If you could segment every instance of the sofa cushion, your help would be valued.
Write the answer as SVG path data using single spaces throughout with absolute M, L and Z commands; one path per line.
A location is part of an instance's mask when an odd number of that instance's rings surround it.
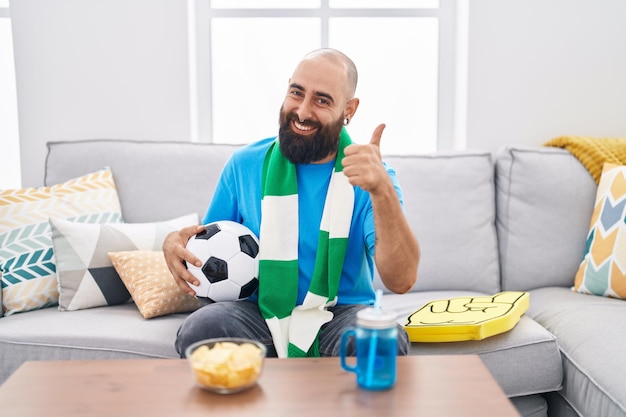
M 523 291 L 546 286 L 572 286 L 574 277 L 582 259 L 596 191 L 596 184 L 592 177 L 579 161 L 567 151 L 551 147 L 537 148 L 507 147 L 499 150 L 496 157 L 497 227 L 499 241 L 502 283 L 503 290 L 516 290 Z
M 490 153 L 468 151 L 463 153 L 442 153 L 435 155 L 405 156 L 384 156 L 384 160 L 395 170 L 404 195 L 404 210 L 408 221 L 420 244 L 421 254 L 417 283 L 412 290 L 470 290 L 493 294 L 500 291 L 497 239 L 495 229 L 494 173 L 493 161 Z M 376 286 L 382 288 L 378 275 Z
M 130 299 L 130 295 L 108 256 L 110 251 L 143 250 L 161 250 L 164 239 L 169 232 L 198 223 L 198 215 L 194 213 L 167 221 L 148 223 L 90 224 L 80 223 L 54 218 L 49 219 L 52 234 L 59 285 L 59 310 L 64 311 L 125 303 Z
M 175 313 L 191 312 L 205 305 L 205 302 L 184 292 L 178 287 L 169 270 L 162 251 L 145 251 L 134 251 L 110 252 L 109 256 L 121 279 L 130 293 L 142 316 L 147 319 Z
M 0 384 L 20 365 L 26 360 L 85 360 L 149 358 L 177 358 L 174 342 L 178 328 L 187 315 L 175 314 L 149 320 L 145 320 L 137 311 L 137 307 L 131 303 L 113 306 L 102 307 L 68 312 L 60 312 L 54 307 L 37 310 L 22 314 L 15 314 L 0 319 L 0 350 L 2 357 L 0 364 Z
M 479 340 L 452 342 L 411 343 L 409 354 L 429 355 L 456 354 L 478 354 L 508 397 L 517 397 L 560 390 L 563 375 L 561 359 L 557 342 L 554 336 L 528 316 L 524 315 L 510 331 Z M 382 308 L 398 313 L 398 322 L 403 325 L 407 323 L 407 319 L 412 313 L 431 301 L 464 296 L 484 296 L 488 294 L 465 291 L 428 291 L 403 294 L 388 294 L 383 297 Z M 534 302 L 531 294 L 530 305 Z
M 46 161 L 45 184 L 53 184 L 80 175 L 103 166 L 110 166 L 114 174 L 125 221 L 131 223 L 162 221 L 194 212 L 202 218 L 207 210 L 216 183 L 227 159 L 237 147 L 232 145 L 203 144 L 184 142 L 164 142 L 98 139 L 94 140 L 55 142 L 48 143 L 48 153 Z
M 595 205 L 588 235 L 585 255 L 575 278 L 574 290 L 583 293 L 614 297 L 626 299 L 626 240 L 626 225 L 625 221 L 626 199 L 626 167 L 612 164 L 605 164 L 601 174 L 596 196 Z
M 564 374 L 562 395 L 573 408 L 582 416 L 620 417 L 626 415 L 626 386 L 623 372 L 626 367 L 626 357 L 623 350 L 626 345 L 626 303 L 622 300 L 578 293 L 562 287 L 548 287 L 531 291 L 531 304 L 527 314 L 556 336 L 563 355 L 563 368 Z
M 6 315 L 54 305 L 58 302 L 57 275 L 50 228 L 48 218 L 54 216 L 85 223 L 121 222 L 122 218 L 118 196 L 110 169 L 103 169 L 47 187 L 0 191 L 0 266 L 2 272 L 3 309 Z
M 536 394 L 535 395 L 516 397 L 510 397 L 509 399 L 518 411 L 523 417 L 547 417 L 549 407 L 543 395 Z

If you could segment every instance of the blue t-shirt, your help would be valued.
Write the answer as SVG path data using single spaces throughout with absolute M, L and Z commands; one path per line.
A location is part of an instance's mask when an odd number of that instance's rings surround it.
M 208 210 L 203 219 L 203 224 L 221 220 L 232 220 L 243 224 L 258 236 L 261 222 L 262 174 L 263 164 L 266 153 L 275 138 L 269 138 L 245 146 L 237 150 L 225 165 Z M 369 193 L 355 186 L 355 197 L 353 215 L 346 254 L 338 290 L 338 304 L 373 304 L 375 299 L 373 284 L 374 264 L 373 260 L 375 236 L 372 206 Z M 296 164 L 298 187 L 299 244 L 298 251 L 299 281 L 297 303 L 301 304 L 308 290 L 314 266 L 319 234 L 319 229 L 327 190 L 334 166 L 334 161 L 323 164 Z M 386 167 L 402 203 L 402 195 L 393 170 L 387 166 Z

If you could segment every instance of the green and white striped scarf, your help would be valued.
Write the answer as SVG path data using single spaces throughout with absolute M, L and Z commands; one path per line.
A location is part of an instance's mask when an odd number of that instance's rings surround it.
M 337 157 L 327 193 L 321 221 L 317 253 L 311 283 L 302 305 L 296 306 L 298 290 L 298 193 L 296 167 L 280 151 L 278 138 L 270 147 L 266 155 L 263 170 L 263 193 L 261 207 L 259 282 L 259 308 L 269 327 L 279 357 L 319 356 L 319 343 L 318 336 L 321 326 L 332 319 L 334 314 L 326 309 L 336 304 L 339 283 L 347 246 L 354 202 L 354 190 L 343 173 L 342 161 L 345 147 L 352 143 L 344 127 L 341 132 Z

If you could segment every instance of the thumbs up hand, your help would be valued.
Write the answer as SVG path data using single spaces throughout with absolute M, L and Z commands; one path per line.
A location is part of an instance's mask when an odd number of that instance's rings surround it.
M 348 178 L 350 184 L 357 186 L 373 194 L 379 189 L 382 184 L 387 183 L 391 181 L 382 163 L 380 148 L 382 133 L 385 127 L 385 124 L 380 124 L 374 131 L 370 140 L 369 144 L 353 144 L 345 148 L 345 156 L 342 162 L 344 168 L 343 172 Z

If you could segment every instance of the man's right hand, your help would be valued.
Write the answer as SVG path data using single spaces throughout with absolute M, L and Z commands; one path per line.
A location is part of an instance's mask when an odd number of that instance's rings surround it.
M 172 274 L 175 281 L 179 288 L 190 295 L 195 296 L 195 291 L 187 284 L 200 285 L 199 281 L 190 273 L 186 267 L 185 262 L 190 263 L 199 267 L 203 264 L 199 259 L 186 249 L 186 244 L 191 237 L 205 230 L 203 226 L 197 225 L 195 226 L 189 226 L 177 231 L 169 233 L 166 237 L 163 244 L 163 252 L 168 268 Z

